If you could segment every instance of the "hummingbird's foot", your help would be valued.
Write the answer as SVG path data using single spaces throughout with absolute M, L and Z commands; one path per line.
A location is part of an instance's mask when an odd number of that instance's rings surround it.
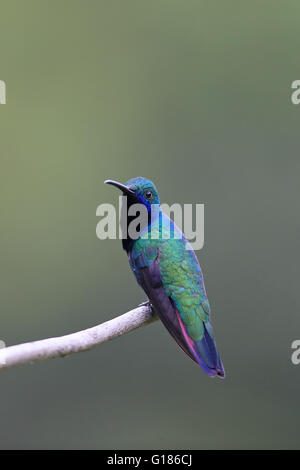
M 144 302 L 143 302 L 138 305 L 139 307 L 142 306 L 146 306 L 152 308 L 152 305 L 150 301 L 148 300 Z
M 157 314 L 155 310 L 153 305 L 152 304 L 148 299 L 147 301 L 143 302 L 138 305 L 140 307 L 146 307 L 150 309 L 152 313 L 153 319 L 156 319 L 157 315 Z

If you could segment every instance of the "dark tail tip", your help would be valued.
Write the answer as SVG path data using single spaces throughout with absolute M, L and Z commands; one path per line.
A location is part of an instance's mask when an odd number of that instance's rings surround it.
M 205 354 L 203 358 L 205 361 L 207 366 L 211 369 L 211 373 L 209 375 L 213 377 L 218 377 L 224 379 L 225 377 L 225 371 L 219 354 L 214 339 L 210 335 L 206 328 L 206 326 L 204 323 L 204 336 L 202 342 L 202 354 L 205 350 Z
M 217 376 L 222 379 L 225 379 L 226 375 L 224 369 L 220 370 L 217 371 Z

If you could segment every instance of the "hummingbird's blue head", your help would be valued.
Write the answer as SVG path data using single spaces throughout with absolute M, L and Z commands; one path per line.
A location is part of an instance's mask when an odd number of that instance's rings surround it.
M 141 177 L 137 177 L 131 179 L 124 184 L 133 191 L 137 196 L 143 204 L 147 206 L 147 208 L 153 204 L 160 204 L 158 192 L 153 182 L 145 178 Z
M 123 204 L 121 214 L 121 226 L 126 226 L 128 228 L 135 216 L 129 215 L 129 210 L 131 206 L 138 204 L 146 206 L 148 215 L 147 220 L 140 224 L 140 232 L 142 232 L 146 227 L 151 225 L 152 221 L 159 217 L 160 211 L 160 203 L 158 193 L 154 184 L 145 178 L 141 177 L 138 177 L 128 180 L 125 185 L 116 181 L 110 180 L 106 180 L 105 183 L 113 185 L 122 191 L 124 196 L 127 196 L 126 204 Z M 129 236 L 122 239 L 123 248 L 128 252 L 132 247 L 134 239 Z
M 111 180 L 106 180 L 105 183 L 111 184 L 115 186 L 121 190 L 123 194 L 128 196 L 130 203 L 141 203 L 145 205 L 150 212 L 152 204 L 160 205 L 159 196 L 156 188 L 154 184 L 149 180 L 145 178 L 141 177 L 137 177 L 129 180 L 124 185 L 118 182 Z

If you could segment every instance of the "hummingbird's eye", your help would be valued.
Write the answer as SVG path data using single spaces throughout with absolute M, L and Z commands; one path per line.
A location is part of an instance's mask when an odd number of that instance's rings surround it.
M 152 197 L 152 192 L 148 190 L 148 192 L 147 190 L 145 194 L 146 198 L 146 199 L 150 200 Z

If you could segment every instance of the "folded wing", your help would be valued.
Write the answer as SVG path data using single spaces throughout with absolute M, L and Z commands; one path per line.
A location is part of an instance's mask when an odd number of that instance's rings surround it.
M 139 283 L 144 290 L 166 328 L 173 337 L 177 343 L 188 356 L 203 368 L 206 373 L 212 377 L 218 376 L 223 378 L 225 375 L 224 369 L 214 341 L 212 329 L 209 319 L 209 315 L 206 313 L 198 315 L 194 312 L 194 307 L 189 308 L 191 315 L 187 315 L 187 308 L 183 309 L 181 306 L 182 295 L 178 296 L 175 290 L 170 292 L 170 288 L 166 289 L 161 274 L 158 252 L 156 257 L 154 252 L 150 256 L 145 256 L 145 253 L 140 253 L 135 257 L 133 252 L 130 256 L 130 263 Z

